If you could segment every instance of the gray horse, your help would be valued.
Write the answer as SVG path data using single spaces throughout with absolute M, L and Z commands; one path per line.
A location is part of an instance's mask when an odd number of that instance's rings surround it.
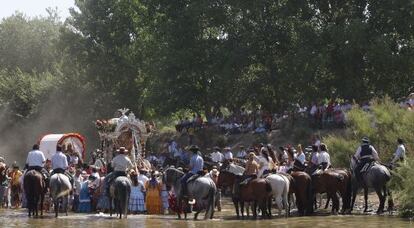
M 59 173 L 53 174 L 50 179 L 50 194 L 53 200 L 55 213 L 55 217 L 59 217 L 58 216 L 60 205 L 60 203 L 62 203 L 64 211 L 65 211 L 66 215 L 68 215 L 68 209 L 69 195 L 72 189 L 72 186 L 70 182 L 69 177 L 64 174 Z
M 351 159 L 352 183 L 352 199 L 351 210 L 353 209 L 357 193 L 361 186 L 364 190 L 364 194 L 365 206 L 364 212 L 368 212 L 368 191 L 370 188 L 375 190 L 378 196 L 380 203 L 377 213 L 380 214 L 384 212 L 384 206 L 386 199 L 387 195 L 389 195 L 388 204 L 388 210 L 391 211 L 393 206 L 393 201 L 389 189 L 387 189 L 387 182 L 391 179 L 391 174 L 387 167 L 378 163 L 376 163 L 373 165 L 366 171 L 362 174 L 362 180 L 360 184 L 357 180 L 355 173 L 355 169 L 357 165 L 357 159 L 353 155 Z
M 206 211 L 204 219 L 213 218 L 214 212 L 215 202 L 215 198 L 217 190 L 216 186 L 211 178 L 203 176 L 196 179 L 188 184 L 188 189 L 189 197 L 196 199 L 197 209 L 194 217 L 195 221 L 200 213 L 205 207 Z M 183 202 L 184 201 L 182 193 L 181 183 L 181 179 L 184 175 L 183 171 L 173 168 L 169 168 L 165 170 L 163 178 L 164 183 L 166 183 L 167 187 L 173 187 L 175 192 L 177 196 L 177 202 L 178 208 L 182 208 Z M 187 217 L 186 209 L 184 210 L 185 220 Z M 181 215 L 179 211 L 177 213 L 179 219 L 181 219 Z
M 131 182 L 129 178 L 124 176 L 119 176 L 111 183 L 110 188 L 109 201 L 110 205 L 109 208 L 110 212 L 110 216 L 112 216 L 112 208 L 113 208 L 112 204 L 114 204 L 116 213 L 119 215 L 119 219 L 122 219 L 122 215 L 123 213 L 126 219 L 127 217 L 129 200 L 130 196 L 132 183 Z

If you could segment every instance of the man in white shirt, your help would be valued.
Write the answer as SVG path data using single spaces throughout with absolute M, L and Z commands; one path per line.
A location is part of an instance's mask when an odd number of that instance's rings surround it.
M 327 151 L 327 149 L 326 145 L 322 143 L 320 146 L 320 151 L 318 157 L 318 165 L 322 166 L 322 169 L 325 170 L 331 166 L 330 157 Z
M 400 138 L 396 141 L 398 142 L 398 146 L 393 158 L 391 162 L 393 164 L 394 164 L 399 161 L 404 161 L 405 157 L 405 153 L 406 151 L 403 140 Z
M 60 145 L 58 145 L 56 149 L 56 153 L 52 156 L 51 161 L 52 168 L 53 170 L 52 174 L 59 173 L 65 173 L 65 172 L 68 167 L 67 156 L 62 153 L 62 149 Z
M 39 145 L 37 144 L 35 144 L 32 149 L 28 154 L 27 160 L 26 161 L 27 171 L 31 170 L 35 170 L 42 173 L 46 181 L 48 179 L 49 175 L 48 171 L 44 168 L 44 165 L 46 161 L 46 159 L 42 151 L 39 150 Z
M 34 169 L 40 172 L 43 168 L 46 160 L 44 155 L 42 151 L 39 150 L 39 145 L 35 144 L 33 147 L 33 150 L 29 152 L 26 162 L 27 167 L 28 165 L 28 170 L 30 170 Z
M 109 173 L 105 178 L 105 185 L 106 193 L 109 194 L 109 190 L 110 184 L 113 180 L 120 176 L 127 176 L 127 171 L 128 171 L 133 168 L 134 168 L 134 166 L 131 161 L 127 155 L 128 150 L 125 149 L 125 147 L 120 147 L 117 151 L 119 154 L 113 158 L 112 162 L 111 160 L 111 165 L 113 169 L 113 172 Z
M 211 160 L 215 163 L 222 163 L 224 160 L 224 155 L 220 152 L 220 148 L 216 146 L 215 148 L 214 146 L 214 152 L 210 154 L 210 156 Z
M 229 147 L 225 147 L 224 150 L 225 150 L 224 157 L 225 160 L 231 160 L 233 159 L 233 155 L 231 151 L 231 148 Z
M 236 158 L 241 159 L 246 159 L 247 154 L 245 150 L 243 145 L 238 146 L 240 147 L 240 151 L 238 152 L 237 153 Z
M 70 182 L 71 182 L 72 186 L 74 185 L 74 179 L 73 177 L 67 170 L 69 166 L 68 164 L 67 157 L 62 151 L 62 147 L 59 145 L 57 145 L 56 149 L 56 153 L 52 156 L 51 160 L 52 170 L 51 176 L 57 173 L 64 174 L 68 177 Z

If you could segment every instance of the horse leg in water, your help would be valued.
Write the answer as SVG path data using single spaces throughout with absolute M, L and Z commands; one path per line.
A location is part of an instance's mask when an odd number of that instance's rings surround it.
M 365 206 L 364 213 L 367 212 L 368 212 L 368 188 L 366 187 L 364 187 L 364 198 Z
M 240 210 L 242 218 L 243 220 L 244 218 L 244 201 L 241 200 L 239 201 L 240 205 Z
M 109 210 L 111 218 L 112 216 L 112 211 L 113 205 L 112 207 L 113 203 L 113 200 L 111 196 L 109 196 Z
M 380 202 L 377 212 L 377 214 L 382 214 L 384 210 L 384 206 L 386 199 L 386 190 L 384 194 L 382 192 L 383 189 L 381 188 L 376 188 L 375 190 L 378 196 Z M 384 188 L 386 188 L 385 185 Z
M 338 213 L 339 209 L 339 201 L 338 196 L 336 192 L 330 192 L 332 193 L 328 193 L 328 197 L 332 199 L 332 208 L 331 213 L 336 215 Z
M 386 189 L 386 193 L 388 196 L 388 206 L 387 211 L 391 213 L 392 213 L 394 206 L 393 198 L 390 190 L 385 188 L 384 187 L 384 192 Z
M 239 200 L 237 198 L 233 197 L 232 199 L 236 212 L 237 219 L 241 218 L 240 217 L 239 212 Z
M 253 213 L 253 219 L 257 219 L 257 200 L 254 200 L 253 205 L 253 209 L 252 207 Z
M 59 207 L 59 198 L 57 198 L 54 200 L 54 205 L 55 215 L 56 219 L 58 217 Z
M 216 190 L 214 189 L 210 189 L 208 196 L 206 211 L 204 220 L 205 219 L 212 219 L 214 214 L 215 205 L 216 201 Z
M 331 197 L 330 199 L 330 196 L 328 196 L 327 199 L 325 206 L 324 210 L 325 209 L 327 209 L 329 205 Z
M 272 207 L 272 199 L 270 196 L 267 200 L 267 209 L 269 218 L 273 217 L 272 216 L 272 211 L 271 213 Z

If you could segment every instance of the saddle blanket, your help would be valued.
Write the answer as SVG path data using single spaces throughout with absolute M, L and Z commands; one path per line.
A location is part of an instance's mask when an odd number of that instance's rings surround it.
M 243 174 L 245 170 L 246 169 L 242 167 L 234 164 L 230 164 L 226 169 L 226 171 L 239 176 L 243 175 Z

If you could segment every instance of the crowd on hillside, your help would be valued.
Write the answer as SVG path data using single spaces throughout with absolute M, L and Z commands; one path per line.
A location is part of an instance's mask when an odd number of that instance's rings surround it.
M 292 111 L 286 111 L 279 113 L 272 113 L 265 110 L 257 109 L 253 111 L 243 108 L 226 116 L 219 110 L 211 117 L 205 119 L 198 113 L 194 114 L 192 118 L 181 118 L 176 125 L 176 132 L 184 132 L 193 137 L 194 132 L 202 128 L 216 128 L 220 133 L 230 134 L 247 133 L 251 132 L 256 133 L 264 133 L 279 128 L 281 123 L 289 118 L 302 119 L 308 120 L 309 124 L 312 128 L 339 128 L 345 126 L 347 118 L 345 114 L 355 106 L 349 100 L 336 100 L 332 99 L 326 102 L 314 102 L 309 106 L 296 104 Z M 414 111 L 414 93 L 407 98 L 401 101 L 400 106 Z M 358 104 L 364 111 L 370 111 L 370 102 L 363 102 Z

